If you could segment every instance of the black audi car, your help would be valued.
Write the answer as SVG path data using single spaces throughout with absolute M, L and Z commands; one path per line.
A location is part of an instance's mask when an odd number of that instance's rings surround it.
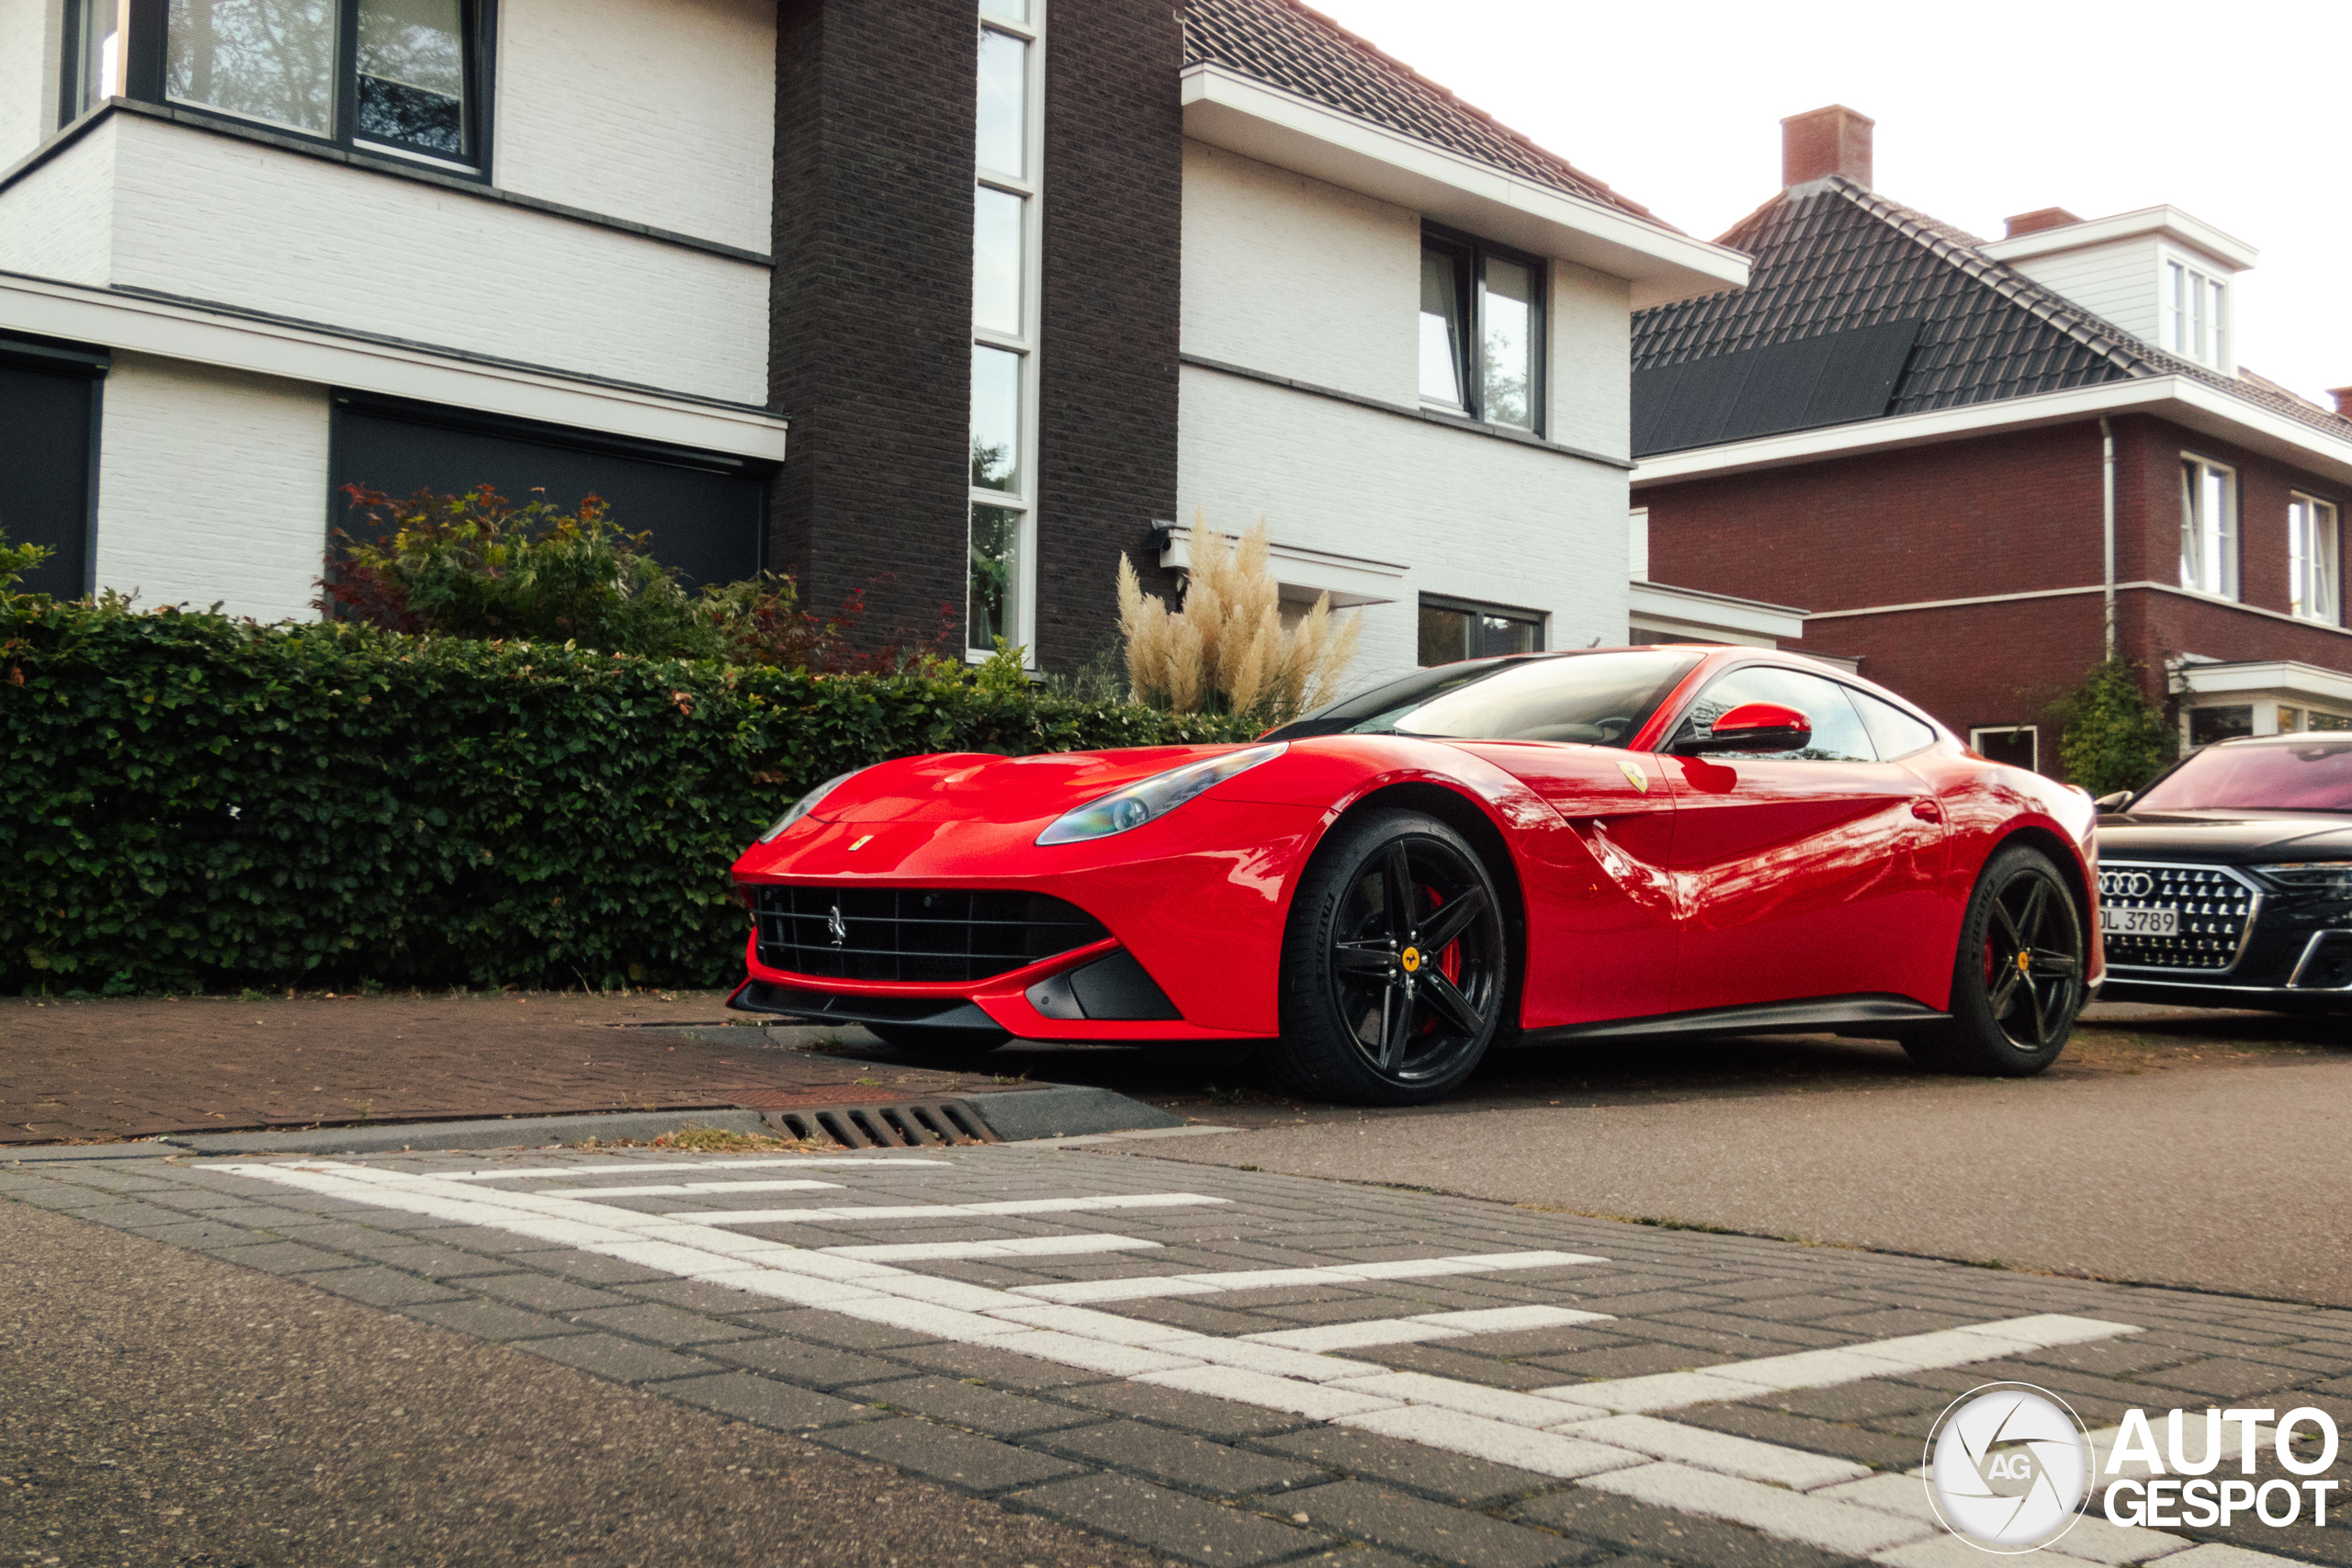
M 2352 734 L 2306 733 L 2235 739 L 2211 745 L 2185 758 L 2141 791 L 2104 797 L 2097 835 L 2107 972 L 2102 999 L 2301 1011 L 2352 1010 Z

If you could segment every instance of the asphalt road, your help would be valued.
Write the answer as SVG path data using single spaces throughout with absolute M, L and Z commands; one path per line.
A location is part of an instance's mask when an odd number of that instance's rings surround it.
M 663 1568 L 965 1562 L 982 1568 L 1143 1568 L 1161 1558 L 640 1391 L 220 1260 L 20 1204 L 0 1208 L 0 1540 L 5 1561 L 39 1564 L 220 1565 L 662 1564 Z
M 1671 1061 L 1582 1070 L 1568 1063 L 1510 1063 L 1457 1105 L 1403 1113 L 1237 1104 L 1193 1113 L 1246 1125 L 1242 1134 L 1170 1142 L 1169 1156 L 1349 1180 L 1416 1186 L 1588 1214 L 1713 1226 L 1750 1234 L 2086 1276 L 2352 1307 L 2352 1251 L 2342 1196 L 2352 1190 L 2352 1054 L 2324 1047 L 2346 1022 L 2113 1010 L 2106 1026 L 2086 1032 L 2072 1062 L 2026 1081 L 1939 1078 L 1915 1075 L 1892 1047 L 1822 1039 L 1754 1042 L 1744 1064 L 1716 1046 Z
M 2352 1306 L 2352 1248 L 2340 1199 L 2352 1186 L 2352 1021 L 2109 1005 L 2096 1008 L 2058 1065 L 2032 1080 L 1988 1080 L 1924 1077 L 1894 1045 L 1811 1035 L 1600 1050 L 1498 1052 L 1452 1100 L 1404 1111 L 1305 1106 L 1278 1096 L 1238 1054 L 1176 1055 L 1010 1046 L 988 1059 L 998 1070 L 1102 1084 L 1243 1133 L 1153 1145 L 1155 1155 L 1345 1180 L 1405 1185 L 1600 1216 L 1664 1222 L 2101 1279 L 2170 1284 L 2293 1301 Z

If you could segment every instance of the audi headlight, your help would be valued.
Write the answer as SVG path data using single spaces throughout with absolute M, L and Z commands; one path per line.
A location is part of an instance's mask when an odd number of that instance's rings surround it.
M 1099 798 L 1063 815 L 1042 833 L 1035 843 L 1047 846 L 1101 839 L 1136 829 L 1178 807 L 1216 784 L 1283 753 L 1287 743 L 1275 743 L 1244 750 L 1168 771 Z
M 854 770 L 831 779 L 804 793 L 790 807 L 771 827 L 759 835 L 758 842 L 764 844 L 772 841 L 797 821 L 812 813 L 814 807 L 826 796 L 863 770 Z
M 2318 894 L 2324 897 L 2352 899 L 2352 861 L 2316 861 L 2264 865 L 2254 868 L 2266 877 L 2281 886 L 2297 892 Z

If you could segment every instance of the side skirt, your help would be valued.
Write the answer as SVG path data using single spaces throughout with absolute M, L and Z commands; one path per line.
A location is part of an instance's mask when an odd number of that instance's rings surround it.
M 1759 1033 L 1833 1032 L 1876 1039 L 1948 1021 L 1951 1015 L 1905 998 L 1888 994 L 1861 994 L 1679 1012 L 1632 1019 L 1605 1021 L 1523 1032 L 1513 1043 L 1527 1046 L 1632 1039 L 1695 1039 Z

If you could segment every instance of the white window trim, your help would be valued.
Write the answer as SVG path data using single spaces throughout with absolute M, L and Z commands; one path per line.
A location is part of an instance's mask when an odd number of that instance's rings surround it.
M 2227 604 L 2240 604 L 2244 596 L 2243 578 L 2242 502 L 2237 467 L 2203 457 L 2195 451 L 2181 451 L 2180 462 L 2199 464 L 2203 468 L 2226 476 L 2223 522 L 2227 528 L 2227 547 L 2221 553 L 2219 562 L 2225 582 L 2218 587 L 2183 581 L 2180 585 L 2183 591 Z M 2184 513 L 2180 525 L 2186 530 L 2188 516 Z
M 2157 292 L 2157 345 L 2186 359 L 2226 374 L 2235 375 L 2234 288 L 2231 272 L 2192 252 L 2160 243 L 2156 247 L 2155 276 Z M 2170 308 L 2170 266 L 2177 265 L 2220 288 L 2220 313 L 2215 325 L 2216 342 L 2211 358 L 2204 358 L 2188 349 L 2173 347 L 2166 340 L 2165 327 Z
M 2039 730 L 2037 725 L 2026 724 L 2022 725 L 1999 725 L 1971 728 L 1969 742 L 1971 749 L 1984 754 L 1982 740 L 1985 736 L 2023 734 L 2030 738 L 2031 760 L 2027 765 L 2030 771 L 2039 771 Z
M 1022 333 L 1013 335 L 973 324 L 973 343 L 1009 350 L 1022 355 L 1020 428 L 1020 487 L 1014 491 L 969 488 L 966 515 L 968 558 L 971 505 L 989 505 L 1018 510 L 1022 516 L 1015 550 L 1017 573 L 1015 631 L 1007 640 L 1026 649 L 1025 664 L 1036 671 L 1035 615 L 1041 362 L 1043 162 L 1046 0 L 1024 0 L 1029 20 L 1016 21 L 982 0 L 976 29 L 988 28 L 1028 41 L 1024 98 L 1025 177 L 1016 178 L 975 165 L 975 189 L 984 186 L 1023 197 Z M 967 662 L 977 663 L 993 656 L 994 650 L 970 647 L 969 558 L 961 565 L 967 578 Z
M 2298 491 L 2290 491 L 2290 604 L 2292 615 L 2322 626 L 2343 626 L 2343 574 L 2341 508 L 2333 501 Z M 2294 531 L 2294 510 L 2299 506 L 2311 508 L 2314 518 L 2324 514 L 2335 535 L 2335 580 L 2328 584 L 2334 602 L 2329 614 L 2318 614 L 2309 607 L 2311 581 L 2292 581 L 2295 570 Z M 2307 542 L 2303 563 L 2306 572 L 2312 567 L 2312 554 Z M 2299 599 L 2304 601 L 2304 608 L 2293 608 Z

